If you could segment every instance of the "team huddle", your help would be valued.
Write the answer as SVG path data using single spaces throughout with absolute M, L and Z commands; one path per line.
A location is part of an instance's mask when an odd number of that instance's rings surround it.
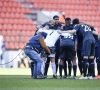
M 74 74 L 73 78 L 76 79 L 91 79 L 95 78 L 96 79 L 100 78 L 100 42 L 98 37 L 98 33 L 93 26 L 90 25 L 82 22 L 79 22 L 79 19 L 74 19 L 71 25 L 71 19 L 69 18 L 65 18 L 65 23 L 63 23 L 59 21 L 59 17 L 56 15 L 55 15 L 52 20 L 40 26 L 33 37 L 28 41 L 26 45 L 24 50 L 26 55 L 32 60 L 31 67 L 32 74 L 32 78 L 39 79 L 48 78 L 47 74 L 50 61 L 51 63 L 52 70 L 53 76 L 53 78 L 61 78 L 59 79 L 66 78 L 71 78 L 71 73 L 73 67 L 73 74 Z M 76 60 L 78 57 L 78 66 L 80 71 L 80 75 L 82 75 L 78 78 L 76 75 L 77 71 L 77 65 Z M 98 75 L 96 77 L 95 75 L 94 58 L 95 60 L 96 58 Z M 57 76 L 58 66 L 59 68 L 59 77 Z M 62 70 L 64 70 L 64 77 L 62 74 Z M 67 70 L 67 66 L 68 68 L 68 73 Z

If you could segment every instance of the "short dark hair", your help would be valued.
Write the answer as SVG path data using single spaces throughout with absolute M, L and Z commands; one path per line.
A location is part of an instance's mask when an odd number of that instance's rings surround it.
M 69 21 L 70 20 L 71 22 L 71 18 L 69 17 L 65 18 L 65 21 Z
M 73 19 L 72 23 L 74 24 L 72 25 L 79 24 L 79 20 L 80 19 L 76 18 L 74 19 Z
M 54 17 L 53 15 L 53 19 L 58 18 L 60 17 L 56 15 Z

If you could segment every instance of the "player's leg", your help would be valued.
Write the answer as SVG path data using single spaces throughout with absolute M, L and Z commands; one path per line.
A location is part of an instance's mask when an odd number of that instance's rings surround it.
M 71 76 L 72 67 L 72 63 L 71 59 L 68 59 L 68 69 L 69 73 L 67 77 L 70 78 Z
M 77 52 L 78 62 L 78 66 L 80 71 L 80 75 L 84 74 L 83 73 L 83 59 L 81 50 L 78 50 Z
M 60 59 L 59 66 L 59 74 L 61 76 L 59 76 L 61 80 L 62 76 L 62 71 L 64 63 L 64 59 Z
M 62 45 L 64 44 L 61 44 L 60 49 L 60 56 L 59 69 L 59 74 L 60 76 L 58 77 L 62 78 L 62 70 L 64 66 L 65 61 L 64 60 L 66 53 L 66 48 Z
M 67 76 L 67 64 L 65 59 L 64 61 L 64 68 L 63 66 L 64 70 L 64 74 L 63 78 L 66 78 Z
M 50 57 L 51 65 L 53 74 L 53 78 L 57 78 L 56 73 L 56 66 L 55 61 L 55 57 Z
M 91 45 L 91 41 L 89 40 L 84 42 L 83 43 L 82 51 L 83 55 L 83 69 L 84 77 L 80 77 L 80 79 L 87 79 L 87 70 L 89 65 L 88 58 L 89 54 L 90 56 Z
M 75 47 L 73 43 L 71 45 L 70 43 L 69 50 L 70 58 L 68 59 L 71 59 L 73 64 L 73 68 L 74 78 L 76 78 L 77 65 L 76 64 L 76 52 L 74 47 Z
M 92 41 L 90 53 L 89 61 L 90 69 L 89 67 L 90 71 L 90 76 L 94 77 L 95 75 L 94 60 L 95 50 L 95 43 L 96 42 Z
M 53 78 L 57 78 L 56 74 L 56 70 L 55 57 L 55 47 L 50 47 L 51 54 L 47 57 L 50 57 L 51 65 L 53 74 Z
M 47 74 L 49 66 L 50 61 L 50 57 L 47 57 L 47 59 L 45 65 L 44 75 L 47 76 Z
M 100 47 L 96 47 L 95 50 L 95 54 L 97 66 L 98 75 L 100 75 Z
M 77 66 L 76 61 L 76 57 L 75 55 L 72 59 L 73 67 L 74 78 L 76 78 Z
M 59 45 L 57 46 L 56 47 L 55 51 L 56 55 L 55 53 L 55 58 L 56 70 L 56 75 L 57 73 L 58 67 L 58 63 L 60 51 L 60 46 Z
M 34 62 L 32 62 L 30 63 L 31 73 L 31 77 L 35 76 L 34 75 L 33 71 L 34 73 Z
M 41 67 L 41 71 L 44 76 L 45 65 L 46 59 L 46 58 L 47 57 L 42 57 L 43 62 Z
M 56 75 L 57 73 L 58 67 L 58 63 L 60 52 L 60 39 L 58 39 L 55 45 L 55 51 L 56 55 L 55 53 L 55 58 L 56 70 Z
M 25 65 L 23 66 L 26 67 L 26 65 L 23 58 L 21 60 L 21 64 Z

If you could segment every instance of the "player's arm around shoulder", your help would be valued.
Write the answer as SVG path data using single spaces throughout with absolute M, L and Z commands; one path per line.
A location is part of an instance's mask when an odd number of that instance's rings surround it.
M 58 30 L 58 33 L 63 34 L 61 33 L 65 33 L 76 34 L 76 30 L 74 28 L 73 30 L 69 30 L 65 31 Z
M 94 35 L 98 35 L 98 31 L 95 29 L 96 30 L 92 30 L 92 32 Z
M 44 41 L 44 38 L 42 37 L 40 38 L 38 39 L 40 40 L 38 40 L 42 47 L 43 48 L 45 49 L 48 54 L 50 54 L 50 50 L 46 45 Z

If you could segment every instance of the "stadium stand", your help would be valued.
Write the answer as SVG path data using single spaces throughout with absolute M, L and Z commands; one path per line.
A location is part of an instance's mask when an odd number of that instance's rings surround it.
M 4 35 L 4 37 L 6 44 L 6 49 L 16 49 L 23 48 L 23 47 L 29 38 L 30 37 L 33 35 L 35 30 L 36 30 L 36 26 L 31 19 L 26 18 L 25 15 L 26 14 L 31 13 L 31 10 L 34 9 L 41 10 L 56 11 L 60 12 L 61 11 L 65 11 L 65 16 L 68 17 L 74 18 L 78 18 L 82 21 L 93 25 L 94 26 L 100 31 L 99 29 L 100 27 L 100 1 L 96 0 L 0 0 L 0 30 L 0 34 Z M 32 4 L 33 4 L 34 7 L 30 8 L 32 9 L 23 7 L 22 6 L 23 3 Z
M 22 7 L 22 6 L 21 2 L 17 2 L 13 0 L 0 0 L 0 13 L 1 11 L 0 16 L 0 35 L 1 33 L 4 37 L 5 42 L 6 46 L 6 49 L 16 49 L 23 48 L 25 44 L 30 37 L 34 34 L 35 28 L 36 26 L 34 25 L 32 20 L 30 19 L 25 18 L 24 14 L 30 13 L 30 12 L 29 8 L 26 8 Z M 27 39 L 24 37 L 28 37 L 28 39 Z M 24 36 L 23 33 L 23 32 L 25 32 Z M 30 34 L 28 33 L 26 32 L 30 32 Z

